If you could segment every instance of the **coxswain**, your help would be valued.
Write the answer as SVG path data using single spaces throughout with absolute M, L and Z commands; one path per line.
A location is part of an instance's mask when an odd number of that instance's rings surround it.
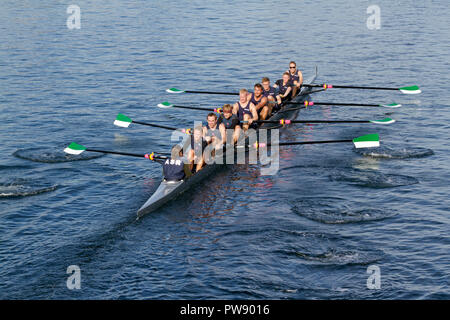
M 261 81 L 261 83 L 263 87 L 263 94 L 268 100 L 268 104 L 271 108 L 271 112 L 277 109 L 276 100 L 276 89 L 270 85 L 270 79 L 267 77 L 263 77 Z
M 203 152 L 208 144 L 203 137 L 203 126 L 198 126 L 194 128 L 193 133 L 190 138 L 190 148 L 188 160 L 189 160 L 191 172 L 196 172 L 200 170 L 204 166 L 205 162 L 204 156 Z M 195 164 L 195 169 L 194 167 Z
M 230 143 L 236 144 L 239 138 L 241 131 L 240 122 L 237 116 L 233 112 L 233 107 L 229 104 L 225 104 L 222 108 L 222 112 L 223 112 L 220 116 L 218 120 L 218 124 L 223 124 L 225 128 L 226 132 L 225 140 L 227 144 L 232 144 Z
M 185 165 L 183 157 L 183 148 L 179 145 L 175 145 L 171 151 L 171 157 L 166 159 L 163 163 L 163 173 L 165 181 L 178 181 L 182 180 L 186 177 L 189 177 L 191 172 L 190 171 L 189 165 Z
M 292 84 L 290 81 L 290 77 L 289 72 L 284 72 L 286 73 L 283 73 L 282 79 L 277 80 L 275 84 L 274 85 L 275 88 L 278 88 L 278 94 L 276 98 L 279 105 L 285 100 L 289 100 L 291 98 L 292 88 Z
M 303 76 L 301 71 L 297 69 L 296 63 L 292 60 L 289 64 L 289 70 L 286 72 L 289 72 L 290 80 L 292 84 L 292 97 L 294 97 L 298 94 L 303 83 Z
M 258 120 L 258 114 L 256 110 L 255 105 L 248 100 L 248 93 L 247 89 L 241 89 L 239 93 L 239 101 L 233 105 L 233 114 L 237 115 L 240 122 L 244 122 L 243 127 L 244 131 L 247 131 L 249 127 L 253 122 Z
M 268 104 L 268 99 L 263 94 L 263 87 L 260 83 L 256 83 L 254 87 L 254 92 L 250 94 L 248 94 L 249 100 L 255 107 L 258 114 L 258 118 L 261 120 L 265 120 L 266 119 L 269 114 L 270 116 L 271 109 Z

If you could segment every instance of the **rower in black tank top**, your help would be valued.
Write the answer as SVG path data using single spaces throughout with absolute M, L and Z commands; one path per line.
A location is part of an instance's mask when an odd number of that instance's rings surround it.
M 222 114 L 219 118 L 218 123 L 219 126 L 222 122 L 224 125 L 226 130 L 227 129 L 232 129 L 234 130 L 236 126 L 240 124 L 238 117 L 235 116 L 237 115 L 232 115 L 228 118 L 227 118 L 223 115 Z
M 256 94 L 252 93 L 250 101 L 252 103 L 256 106 L 259 104 L 264 97 L 264 95 L 261 95 L 259 100 L 256 100 L 255 95 Z
M 252 114 L 250 110 L 250 102 L 251 104 L 250 100 L 245 107 L 242 107 L 242 106 L 239 101 L 237 103 L 239 108 L 238 113 L 238 117 L 240 121 L 243 121 L 244 119 L 244 114 L 248 114 L 248 115 L 252 116 Z

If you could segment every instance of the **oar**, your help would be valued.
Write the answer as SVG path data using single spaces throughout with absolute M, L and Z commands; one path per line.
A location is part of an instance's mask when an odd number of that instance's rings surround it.
M 289 101 L 285 103 L 287 104 L 298 105 L 310 106 L 319 105 L 350 106 L 358 106 L 373 107 L 377 107 L 396 108 L 401 107 L 401 104 L 394 103 L 388 104 L 373 104 L 353 103 L 348 103 L 328 102 L 317 102 L 309 101 L 299 102 Z
M 367 135 L 361 136 L 354 139 L 335 140 L 313 141 L 289 142 L 281 142 L 276 144 L 266 143 L 268 144 L 262 143 L 255 143 L 254 146 L 256 148 L 260 148 L 268 146 L 275 146 L 273 145 L 282 146 L 296 145 L 317 144 L 340 143 L 347 143 L 352 142 L 356 148 L 363 148 L 378 147 L 380 146 L 379 139 L 379 134 L 369 134 Z
M 119 113 L 116 118 L 114 122 L 114 125 L 121 127 L 127 128 L 132 123 L 154 127 L 160 128 L 173 131 L 178 130 L 184 133 L 189 134 L 191 133 L 192 129 L 188 128 L 189 129 L 181 129 L 155 124 L 154 124 L 138 121 L 133 120 L 125 115 Z
M 182 90 L 175 88 L 169 88 L 171 89 L 166 89 L 166 92 L 171 93 L 179 94 L 180 93 L 188 93 L 203 94 L 207 94 L 226 95 L 239 95 L 239 92 L 224 92 L 206 91 L 200 91 L 186 90 Z
M 283 125 L 301 123 L 364 123 L 385 124 L 391 124 L 395 122 L 396 121 L 390 118 L 383 118 L 385 119 L 377 120 L 290 120 L 286 119 L 274 120 L 257 120 L 258 123 L 278 123 Z
M 207 111 L 211 111 L 220 113 L 222 110 L 222 108 L 209 108 L 193 107 L 189 106 L 175 105 L 170 103 L 166 101 L 166 102 L 159 103 L 157 106 L 160 108 L 166 109 L 169 108 L 179 108 L 196 110 Z
M 401 87 L 400 88 L 392 87 L 381 87 L 359 86 L 351 86 L 341 85 L 321 84 L 303 84 L 303 86 L 310 87 L 321 87 L 325 89 L 338 88 L 358 89 L 379 90 L 397 90 L 403 93 L 404 94 L 417 94 L 422 93 L 420 89 L 417 85 Z
M 73 142 L 63 150 L 67 153 L 69 154 L 78 155 L 84 152 L 84 151 L 101 153 L 128 156 L 143 158 L 150 159 L 150 160 L 161 159 L 166 159 L 169 157 L 160 156 L 153 153 L 149 154 L 139 154 L 120 152 L 95 149 L 86 148 L 85 146 Z

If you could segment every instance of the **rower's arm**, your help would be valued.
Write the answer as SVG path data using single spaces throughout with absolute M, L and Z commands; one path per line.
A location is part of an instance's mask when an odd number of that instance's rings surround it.
M 205 126 L 203 126 L 203 133 L 202 135 L 205 140 L 209 143 L 211 142 L 211 138 L 210 136 L 206 136 L 207 130 Z
M 299 69 L 298 73 L 299 79 L 299 85 L 302 86 L 303 82 L 303 75 L 301 71 Z
M 284 95 L 282 95 L 283 98 L 287 97 L 290 93 L 292 89 L 291 87 L 288 87 Z
M 183 144 L 183 155 L 184 153 L 184 152 L 190 149 L 191 145 L 191 139 L 195 139 L 193 138 L 193 134 L 192 134 L 188 136 L 184 139 Z
M 232 113 L 236 115 L 238 114 L 238 106 L 236 102 L 233 106 L 233 108 Z
M 258 119 L 258 115 L 255 105 L 252 103 L 250 106 L 250 110 L 252 114 L 253 118 L 252 119 L 253 121 L 257 121 Z
M 247 95 L 247 103 L 251 100 L 252 94 L 253 93 L 248 92 Z
M 267 97 L 263 97 L 256 107 L 256 110 L 260 110 L 261 109 L 265 106 L 266 106 L 268 101 Z
M 223 145 L 226 144 L 226 131 L 225 126 L 222 122 L 219 126 L 219 130 L 221 134 L 222 139 L 222 143 Z

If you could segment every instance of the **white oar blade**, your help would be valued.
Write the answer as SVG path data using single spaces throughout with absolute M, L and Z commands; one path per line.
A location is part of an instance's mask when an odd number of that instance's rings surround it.
M 118 114 L 114 122 L 114 125 L 121 127 L 128 128 L 129 126 L 132 122 L 132 120 L 128 117 L 122 114 Z
M 398 108 L 402 106 L 401 104 L 393 103 L 390 104 L 380 105 L 382 107 L 394 108 Z
M 166 102 L 159 103 L 157 106 L 160 108 L 166 108 L 164 109 L 170 108 L 174 105 L 170 103 L 166 101 Z
M 399 88 L 400 91 L 404 94 L 417 94 L 421 93 L 421 92 L 420 88 L 416 85 L 412 86 L 411 86 Z
M 377 120 L 372 120 L 369 122 L 376 124 L 391 124 L 395 122 L 395 120 L 390 118 L 383 118 L 385 119 Z
M 379 139 L 379 135 L 377 134 L 370 134 L 362 136 L 353 139 L 353 142 L 356 148 L 365 148 L 378 147 L 380 146 Z
M 172 93 L 176 93 L 176 94 L 180 93 L 184 93 L 185 91 L 175 88 L 170 88 L 165 90 L 167 91 L 165 92 Z
M 86 149 L 87 148 L 74 142 L 72 142 L 69 146 L 64 149 L 64 153 L 65 152 L 69 154 L 78 155 L 85 151 Z

